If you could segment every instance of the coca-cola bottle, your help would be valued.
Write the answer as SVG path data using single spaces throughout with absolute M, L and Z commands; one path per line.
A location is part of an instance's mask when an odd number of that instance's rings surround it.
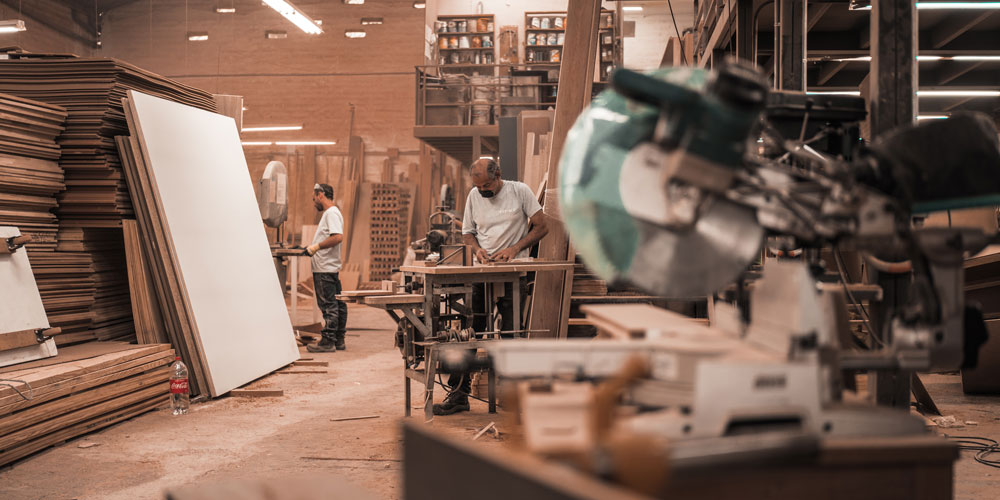
M 182 362 L 180 357 L 176 357 L 175 361 L 171 367 L 170 378 L 170 398 L 172 411 L 173 415 L 179 415 L 187 413 L 190 405 L 188 381 L 188 371 L 186 365 Z

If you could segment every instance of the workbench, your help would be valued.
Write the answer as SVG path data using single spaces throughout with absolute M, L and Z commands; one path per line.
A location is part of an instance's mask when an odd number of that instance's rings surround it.
M 499 332 L 493 330 L 495 316 L 491 307 L 486 308 L 488 331 L 475 333 L 497 333 L 490 340 L 476 339 L 465 341 L 453 341 L 425 340 L 449 329 L 453 322 L 458 322 L 460 329 L 471 328 L 473 323 L 472 290 L 475 284 L 486 283 L 486 304 L 495 304 L 494 288 L 511 283 L 515 331 L 521 331 L 522 317 L 520 279 L 529 272 L 546 271 L 573 271 L 573 262 L 531 261 L 466 266 L 448 265 L 433 266 L 413 265 L 400 267 L 404 280 L 404 288 L 416 293 L 395 293 L 377 290 L 343 292 L 338 298 L 384 310 L 401 326 L 404 367 L 404 412 L 407 417 L 411 414 L 411 381 L 422 383 L 425 389 L 424 410 L 427 420 L 432 419 L 433 393 L 438 361 L 444 351 L 451 349 L 474 350 L 500 340 Z M 489 412 L 495 412 L 495 375 L 489 371 Z M 424 368 L 418 368 L 422 361 Z

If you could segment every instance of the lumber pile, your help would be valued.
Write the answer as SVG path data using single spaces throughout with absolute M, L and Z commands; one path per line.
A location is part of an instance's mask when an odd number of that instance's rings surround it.
M 41 450 L 156 408 L 164 404 L 168 398 L 169 366 L 175 355 L 169 345 L 162 344 L 138 346 L 119 342 L 93 342 L 59 349 L 59 356 L 0 369 L 0 378 L 19 381 L 0 387 L 0 466 L 4 466 Z
M 215 111 L 214 97 L 208 93 L 167 79 L 125 63 L 109 58 L 24 58 L 0 61 L 0 92 L 11 94 L 9 106 L 34 106 L 34 116 L 18 115 L 14 121 L 22 123 L 10 133 L 0 134 L 0 142 L 7 143 L 10 136 L 21 137 L 29 133 L 46 134 L 47 140 L 19 141 L 14 148 L 0 145 L 0 218 L 5 217 L 5 191 L 9 153 L 35 154 L 33 163 L 21 162 L 22 177 L 36 192 L 17 195 L 37 197 L 21 207 L 33 209 L 34 219 L 11 222 L 42 241 L 29 250 L 51 325 L 64 329 L 56 343 L 62 345 L 91 340 L 131 339 L 133 332 L 121 218 L 135 216 L 113 137 L 128 133 L 121 100 L 130 89 L 208 110 Z M 54 253 L 36 255 L 43 250 Z
M 0 224 L 18 227 L 23 234 L 31 236 L 33 240 L 26 245 L 35 278 L 51 326 L 61 328 L 64 335 L 58 337 L 57 344 L 93 338 L 88 331 L 93 315 L 90 309 L 96 289 L 92 278 L 93 264 L 89 255 L 78 252 L 57 252 L 58 221 L 54 211 L 57 207 L 57 196 L 66 189 L 63 170 L 57 162 L 60 158 L 60 148 L 56 138 L 63 132 L 67 113 L 63 107 L 0 93 Z

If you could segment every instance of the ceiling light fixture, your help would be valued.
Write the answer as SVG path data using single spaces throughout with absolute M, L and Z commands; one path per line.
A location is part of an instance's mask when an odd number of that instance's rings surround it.
M 288 35 L 286 31 L 280 30 L 268 30 L 264 32 L 267 39 L 286 39 Z
M 365 0 L 343 0 L 343 3 L 349 5 L 361 5 L 365 3 Z
M 218 7 L 215 9 L 217 13 L 224 14 L 231 14 L 236 13 L 236 9 L 233 7 Z
M 425 9 L 427 4 L 423 1 L 415 1 L 413 4 L 413 8 L 420 9 Z
M 279 141 L 274 143 L 277 145 L 293 146 L 304 145 L 335 145 L 337 141 Z
M 13 19 L 11 20 L 4 20 L 0 21 L 0 33 L 12 33 L 26 31 L 26 27 L 24 21 L 19 19 Z
M 1000 97 L 1000 90 L 919 90 L 916 92 L 918 97 Z
M 806 94 L 809 95 L 834 95 L 857 96 L 861 96 L 860 91 L 807 91 Z
M 362 17 L 361 20 L 361 25 L 382 25 L 384 21 L 382 17 Z
M 917 61 L 1000 61 L 1000 55 L 917 55 Z M 859 56 L 855 57 L 828 58 L 820 57 L 810 58 L 809 60 L 815 62 L 829 61 L 830 62 L 871 62 L 871 56 Z
M 262 1 L 283 16 L 298 27 L 307 34 L 319 34 L 324 31 L 310 18 L 300 10 L 289 2 L 285 0 L 264 0 Z
M 643 11 L 643 7 L 641 6 L 623 6 L 622 9 L 623 12 L 641 12 Z
M 345 37 L 350 38 L 363 38 L 367 36 L 365 30 L 355 30 L 349 29 L 345 31 Z
M 946 119 L 950 117 L 948 115 L 940 114 L 928 114 L 926 115 L 918 115 L 917 120 L 923 120 L 942 119 Z
M 190 41 L 207 41 L 209 37 L 207 32 L 187 32 L 187 39 Z
M 300 125 L 276 125 L 274 126 L 268 126 L 246 127 L 242 128 L 240 132 L 250 132 L 273 131 L 287 131 L 302 130 L 304 126 Z
M 267 141 L 243 141 L 241 144 L 244 146 L 269 146 L 274 144 L 273 142 Z
M 917 2 L 915 7 L 919 10 L 996 10 L 1000 9 L 1000 2 Z M 872 10 L 872 6 L 870 2 L 862 2 L 855 0 L 849 5 L 849 10 Z

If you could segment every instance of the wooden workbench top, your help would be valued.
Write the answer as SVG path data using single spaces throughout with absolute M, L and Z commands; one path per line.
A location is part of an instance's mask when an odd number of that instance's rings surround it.
M 466 266 L 442 265 L 430 267 L 419 265 L 401 266 L 400 271 L 419 274 L 442 275 L 481 274 L 495 274 L 517 272 L 548 271 L 565 271 L 573 268 L 574 263 L 566 261 L 552 261 L 535 260 L 529 261 Z

